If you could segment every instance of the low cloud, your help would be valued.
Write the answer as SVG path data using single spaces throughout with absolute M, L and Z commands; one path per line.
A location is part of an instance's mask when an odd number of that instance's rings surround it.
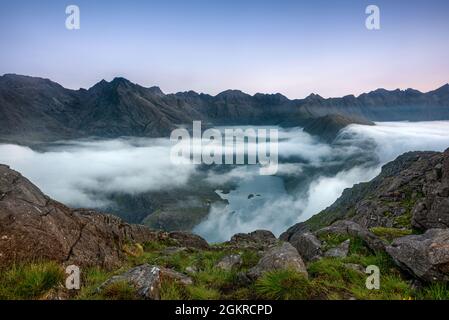
M 143 192 L 169 189 L 175 187 L 181 187 L 186 184 L 190 176 L 195 170 L 195 166 L 185 165 L 173 165 L 170 161 L 170 149 L 171 145 L 168 140 L 156 139 L 117 139 L 108 141 L 82 142 L 69 142 L 62 146 L 49 147 L 45 152 L 38 152 L 26 147 L 14 145 L 0 145 L 0 163 L 8 164 L 14 169 L 20 172 L 38 186 L 46 193 L 59 201 L 72 206 L 95 207 L 102 207 L 108 205 L 102 196 L 107 193 L 116 192 L 131 194 L 138 194 Z

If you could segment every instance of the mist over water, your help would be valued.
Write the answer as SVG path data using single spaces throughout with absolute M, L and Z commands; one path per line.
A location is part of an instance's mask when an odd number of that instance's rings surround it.
M 198 181 L 219 190 L 226 183 L 233 182 L 237 187 L 226 194 L 220 194 L 230 205 L 213 204 L 208 217 L 193 230 L 210 241 L 225 241 L 237 232 L 248 232 L 258 229 L 267 229 L 278 235 L 295 223 L 305 220 L 333 203 L 345 189 L 357 183 L 370 180 L 379 173 L 381 165 L 408 151 L 442 151 L 449 147 L 449 121 L 433 122 L 390 122 L 378 123 L 374 126 L 352 125 L 344 129 L 332 145 L 323 143 L 303 132 L 301 128 L 279 129 L 279 166 L 277 176 L 260 176 L 258 166 L 243 166 L 227 167 L 222 171 L 210 170 L 206 172 L 204 180 Z M 71 141 L 48 145 L 38 151 L 26 147 L 8 144 L 0 145 L 0 162 L 20 172 L 53 198 L 74 207 L 104 208 L 110 205 L 104 194 L 115 192 L 137 195 L 145 192 L 189 188 L 189 181 L 200 169 L 192 165 L 176 165 L 170 162 L 170 149 L 172 145 L 168 139 L 127 138 L 102 141 Z
M 46 146 L 43 151 L 36 151 L 29 148 L 15 145 L 0 145 L 0 163 L 10 165 L 12 169 L 17 170 L 34 183 L 45 193 L 57 200 L 71 206 L 78 207 L 101 208 L 110 205 L 103 195 L 109 192 L 121 192 L 129 194 L 137 194 L 150 191 L 167 190 L 171 188 L 185 185 L 196 168 L 192 166 L 181 166 L 172 164 L 170 160 L 170 149 L 171 145 L 168 139 L 151 139 L 129 138 L 104 141 L 69 141 L 58 144 Z
M 311 182 L 304 180 L 306 189 L 292 194 L 283 193 L 273 198 L 269 194 L 263 195 L 257 200 L 260 205 L 256 207 L 252 206 L 250 210 L 242 209 L 236 209 L 231 200 L 229 207 L 213 207 L 207 220 L 197 226 L 194 231 L 211 241 L 225 241 L 238 232 L 248 232 L 258 229 L 265 229 L 270 230 L 277 236 L 293 224 L 306 220 L 332 204 L 342 193 L 344 189 L 351 187 L 357 183 L 369 181 L 379 174 L 382 165 L 409 151 L 443 151 L 449 147 L 449 121 L 440 121 L 436 122 L 390 122 L 376 123 L 376 126 L 351 125 L 344 129 L 337 138 L 333 145 L 322 144 L 303 132 L 287 131 L 285 135 L 291 137 L 279 145 L 279 154 L 286 161 L 293 155 L 301 157 L 323 174 L 314 175 Z M 300 181 L 307 170 L 305 163 L 284 163 L 288 172 L 297 175 Z M 326 170 L 329 166 L 348 161 L 356 164 L 351 168 L 347 168 L 331 174 Z M 367 161 L 354 161 L 354 159 L 367 159 Z M 282 165 L 280 165 L 280 174 L 282 174 Z

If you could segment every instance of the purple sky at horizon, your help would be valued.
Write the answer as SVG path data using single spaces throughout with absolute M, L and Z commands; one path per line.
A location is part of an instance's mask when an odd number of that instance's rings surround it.
M 302 98 L 313 92 L 325 97 L 334 97 L 371 91 L 377 88 L 396 89 L 414 88 L 423 91 L 433 90 L 449 82 L 449 0 L 412 1 L 362 0 L 316 1 L 220 0 L 119 1 L 55 0 L 31 1 L 17 0 L 13 1 L 1 0 L 0 5 L 0 74 L 15 73 L 49 78 L 66 87 L 74 89 L 90 87 L 102 79 L 111 80 L 119 75 L 143 86 L 159 86 L 166 93 L 193 90 L 214 95 L 228 89 L 238 89 L 251 94 L 280 92 L 290 98 Z M 381 12 L 381 29 L 376 32 L 365 29 L 365 7 L 370 4 L 378 5 Z M 65 28 L 65 7 L 70 4 L 77 4 L 81 11 L 81 30 L 70 31 Z

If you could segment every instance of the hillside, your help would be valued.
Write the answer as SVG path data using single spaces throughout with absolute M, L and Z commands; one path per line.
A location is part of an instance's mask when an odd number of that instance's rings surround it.
M 344 194 L 333 206 L 307 222 L 292 227 L 277 240 L 270 231 L 258 230 L 248 234 L 236 234 L 226 243 L 209 245 L 201 238 L 192 234 L 179 232 L 156 232 L 141 226 L 127 224 L 112 216 L 86 210 L 73 210 L 47 197 L 24 177 L 5 166 L 0 166 L 0 299 L 269 299 L 448 299 L 449 265 L 449 231 L 447 227 L 448 207 L 449 149 L 445 153 L 427 152 L 409 153 L 386 165 L 380 175 L 371 182 L 346 190 Z M 82 267 L 81 290 L 65 290 L 63 267 L 73 263 Z M 380 268 L 380 290 L 370 290 L 365 287 L 365 268 L 371 264 Z
M 449 224 L 449 149 L 443 153 L 435 152 L 411 152 L 401 155 L 395 160 L 383 166 L 381 174 L 371 181 L 358 184 L 344 191 L 341 197 L 337 199 L 335 203 L 307 221 L 292 228 L 308 228 L 312 230 L 325 226 L 342 219 L 349 219 L 367 228 L 378 227 L 425 230 L 432 228 L 447 228 Z

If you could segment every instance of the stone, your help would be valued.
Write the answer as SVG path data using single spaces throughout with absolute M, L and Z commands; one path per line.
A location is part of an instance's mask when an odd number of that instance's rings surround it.
M 376 251 L 384 251 L 386 243 L 374 234 L 364 227 L 352 221 L 346 220 L 342 220 L 335 223 L 328 227 L 326 227 L 315 232 L 315 235 L 319 236 L 321 235 L 332 234 L 347 235 L 361 238 L 371 250 Z
M 431 229 L 420 235 L 411 235 L 395 239 L 391 245 L 386 248 L 387 253 L 389 254 L 400 268 L 417 278 L 426 282 L 440 281 L 449 282 L 449 229 Z
M 298 252 L 291 244 L 287 242 L 283 242 L 283 243 L 275 245 L 269 248 L 265 253 L 260 260 L 257 265 L 249 270 L 248 275 L 250 278 L 255 279 L 259 277 L 264 273 L 268 271 L 272 271 L 282 269 L 291 269 L 303 274 L 306 276 L 308 275 L 306 267 L 301 257 Z
M 175 232 L 170 232 L 168 235 L 170 239 L 174 239 L 175 240 L 181 245 L 185 247 L 191 248 L 202 249 L 208 249 L 209 245 L 206 240 L 199 236 L 191 233 L 178 231 L 173 231 Z
M 347 239 L 339 245 L 333 248 L 332 248 L 325 252 L 324 256 L 327 257 L 343 258 L 347 257 L 348 253 L 349 253 L 350 239 Z
M 306 261 L 312 261 L 318 259 L 322 256 L 322 252 L 321 248 L 322 244 L 320 240 L 313 234 L 309 232 L 304 233 L 297 233 L 292 236 L 289 241 L 297 250 L 301 257 Z
M 271 231 L 265 230 L 257 230 L 250 233 L 245 234 L 243 233 L 235 234 L 228 243 L 228 244 L 239 247 L 244 247 L 257 248 L 264 249 L 271 245 L 275 243 L 277 239 Z
M 146 264 L 135 267 L 122 274 L 114 276 L 109 279 L 97 288 L 98 293 L 102 291 L 109 286 L 115 283 L 126 282 L 136 290 L 137 295 L 141 298 L 149 300 L 160 300 L 160 291 L 163 281 L 175 281 L 185 285 L 190 285 L 194 283 L 191 278 L 185 275 L 169 269 L 157 266 Z
M 345 268 L 360 272 L 361 273 L 365 273 L 366 269 L 361 265 L 353 263 L 346 263 L 344 264 Z
M 232 254 L 222 258 L 216 265 L 216 267 L 225 270 L 231 270 L 234 268 L 241 266 L 243 262 L 240 254 Z

